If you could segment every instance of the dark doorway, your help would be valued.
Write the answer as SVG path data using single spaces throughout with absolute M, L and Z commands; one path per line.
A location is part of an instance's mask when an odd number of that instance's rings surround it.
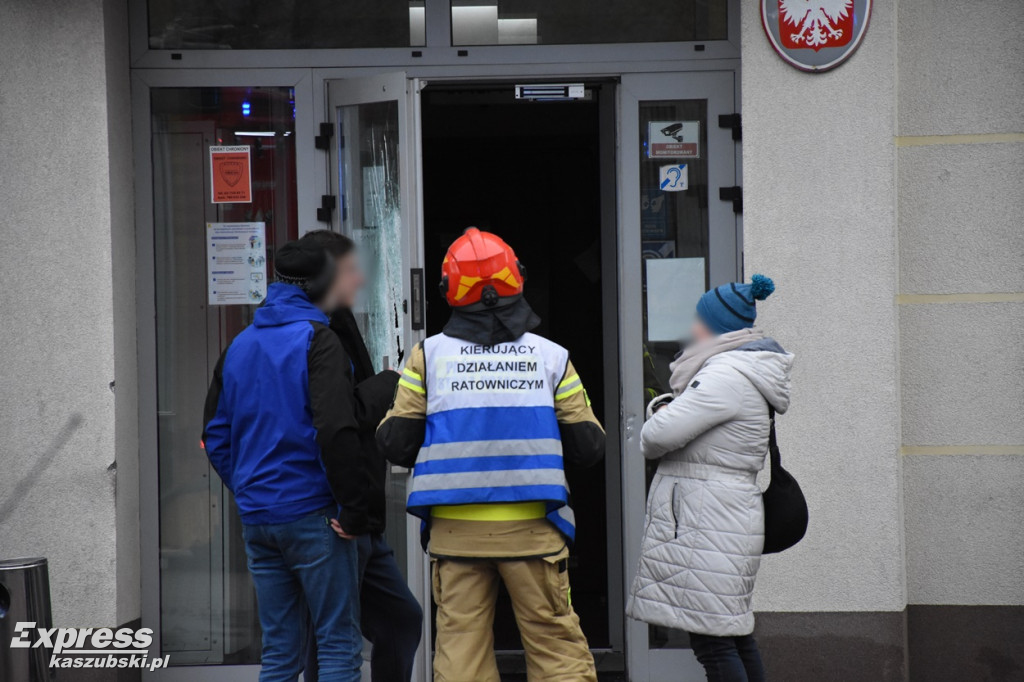
M 586 100 L 533 102 L 515 100 L 513 84 L 477 86 L 429 86 L 422 92 L 422 116 L 425 261 L 427 265 L 427 333 L 440 333 L 449 313 L 433 282 L 440 277 L 440 264 L 447 246 L 469 225 L 493 232 L 507 240 L 529 271 L 524 295 L 543 321 L 537 332 L 566 347 L 585 384 L 596 414 L 605 419 L 602 257 L 614 258 L 614 253 L 602 254 L 601 173 L 599 109 L 600 85 L 588 86 Z M 577 539 L 570 564 L 573 602 L 592 649 L 610 648 L 607 502 L 605 466 L 599 465 L 588 470 L 567 470 L 577 522 Z M 522 649 L 508 597 L 501 593 L 495 625 L 496 650 L 513 651 Z

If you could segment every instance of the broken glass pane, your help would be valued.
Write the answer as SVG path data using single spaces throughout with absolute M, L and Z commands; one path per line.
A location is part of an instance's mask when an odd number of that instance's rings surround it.
M 355 311 L 375 365 L 379 369 L 398 366 L 404 355 L 402 332 L 402 247 L 401 205 L 399 175 L 398 104 L 393 101 L 339 107 L 340 180 L 342 223 L 343 231 L 355 240 L 369 282 Z

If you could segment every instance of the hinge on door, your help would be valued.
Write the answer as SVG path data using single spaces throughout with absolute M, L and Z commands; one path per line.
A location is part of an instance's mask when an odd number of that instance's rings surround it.
M 330 147 L 330 140 L 334 134 L 334 124 L 330 123 L 320 123 L 320 134 L 315 137 L 315 148 L 320 150 L 329 151 Z
M 321 200 L 321 207 L 317 209 L 317 220 L 321 222 L 330 223 L 332 220 L 332 213 L 336 206 L 336 197 L 332 195 L 322 195 Z
M 738 186 L 732 187 L 723 187 L 719 188 L 719 198 L 723 201 L 732 201 L 734 213 L 743 214 L 743 196 L 742 187 Z
M 722 115 L 718 116 L 718 124 L 719 128 L 728 128 L 732 130 L 732 139 L 735 141 L 742 141 L 742 125 L 741 114 L 735 113 L 734 114 Z

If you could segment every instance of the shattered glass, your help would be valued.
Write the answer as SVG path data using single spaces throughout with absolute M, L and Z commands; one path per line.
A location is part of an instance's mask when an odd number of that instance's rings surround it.
M 404 247 L 400 180 L 399 107 L 395 100 L 375 103 L 342 106 L 337 108 L 340 211 L 342 232 L 354 239 L 368 281 L 354 312 L 376 369 L 399 368 L 405 355 L 403 335 L 403 306 Z M 387 540 L 394 550 L 397 562 L 404 576 L 407 566 L 407 549 L 405 501 L 406 478 L 389 474 Z
M 397 102 L 391 101 L 339 108 L 339 129 L 342 135 L 339 176 L 341 180 L 343 231 L 355 240 L 369 283 L 355 312 L 375 366 L 379 369 L 399 366 L 404 356 L 402 333 L 403 250 L 399 164 L 399 119 Z

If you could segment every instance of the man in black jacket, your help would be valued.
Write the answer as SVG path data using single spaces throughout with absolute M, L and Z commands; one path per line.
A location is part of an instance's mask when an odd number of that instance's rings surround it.
M 330 328 L 337 336 L 353 369 L 353 385 L 336 387 L 352 406 L 359 431 L 359 457 L 361 465 L 355 469 L 363 493 L 361 508 L 365 510 L 365 525 L 358 531 L 358 563 L 360 583 L 361 625 L 363 634 L 373 645 L 371 661 L 372 680 L 376 682 L 408 682 L 411 678 L 415 655 L 421 636 L 423 611 L 409 588 L 385 539 L 387 462 L 377 451 L 375 431 L 393 399 L 399 376 L 388 368 L 377 374 L 351 309 L 364 282 L 352 241 L 348 237 L 326 230 L 318 230 L 306 234 L 300 241 L 318 245 L 334 260 L 338 274 L 333 292 L 338 308 L 330 317 Z M 317 681 L 315 641 L 311 641 L 311 649 L 304 677 L 307 682 Z M 352 531 L 335 522 L 335 531 L 342 535 Z

